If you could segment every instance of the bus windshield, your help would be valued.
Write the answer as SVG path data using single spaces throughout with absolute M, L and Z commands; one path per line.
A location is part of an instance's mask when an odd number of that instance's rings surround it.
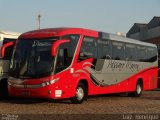
M 51 56 L 51 48 L 52 44 L 56 39 L 37 39 L 39 40 L 33 39 L 22 39 L 18 41 L 16 46 L 14 49 L 13 54 L 11 59 L 10 68 L 10 76 L 17 78 L 34 78 L 41 77 L 47 75 L 52 74 L 53 69 L 54 65 L 54 57 Z
M 57 52 L 57 56 L 53 57 L 51 54 L 51 50 L 52 44 L 56 41 L 60 39 L 60 37 L 56 37 L 51 39 L 22 39 L 18 40 L 15 48 L 14 48 L 10 64 L 10 67 L 9 76 L 16 78 L 24 79 L 38 78 L 47 76 L 51 75 L 56 74 L 64 70 L 70 66 L 73 60 L 76 49 L 80 35 L 64 35 L 66 36 L 62 36 L 61 39 L 67 39 L 71 41 L 69 43 L 65 43 L 60 45 Z

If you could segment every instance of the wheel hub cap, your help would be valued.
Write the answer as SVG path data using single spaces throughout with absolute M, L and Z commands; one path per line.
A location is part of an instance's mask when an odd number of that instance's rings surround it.
M 141 92 L 141 86 L 139 84 L 137 87 L 137 93 L 140 94 Z
M 79 87 L 76 92 L 76 96 L 78 100 L 82 100 L 84 96 L 84 92 L 82 88 L 80 87 Z

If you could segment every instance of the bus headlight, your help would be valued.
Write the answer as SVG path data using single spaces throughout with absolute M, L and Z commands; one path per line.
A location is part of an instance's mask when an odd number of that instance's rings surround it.
M 59 80 L 61 78 L 58 78 L 45 82 L 42 83 L 42 87 L 48 86 L 52 84 L 53 84 Z
M 44 87 L 47 85 L 44 83 L 41 84 L 43 88 Z
M 52 80 L 51 79 L 50 84 L 52 84 L 58 81 L 60 78 L 57 78 Z

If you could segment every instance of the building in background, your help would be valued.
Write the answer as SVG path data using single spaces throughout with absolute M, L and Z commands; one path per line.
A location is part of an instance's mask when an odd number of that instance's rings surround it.
M 156 15 L 148 24 L 136 23 L 133 25 L 126 35 L 127 37 L 132 38 L 146 42 L 157 44 L 159 47 L 160 43 L 160 17 L 156 17 Z
M 132 38 L 135 39 L 142 41 L 156 44 L 158 46 L 159 66 L 160 69 L 160 16 L 158 17 L 159 16 L 155 16 L 148 24 L 140 23 L 135 23 L 131 28 L 126 35 L 126 37 Z M 160 70 L 159 72 L 159 79 L 160 77 Z M 159 81 L 159 88 L 160 86 L 160 79 Z
M 135 39 L 142 41 L 156 44 L 158 46 L 159 54 L 160 57 L 160 15 L 159 17 L 155 16 L 148 24 L 140 23 L 135 23 L 131 28 L 126 35 L 126 37 L 132 38 Z

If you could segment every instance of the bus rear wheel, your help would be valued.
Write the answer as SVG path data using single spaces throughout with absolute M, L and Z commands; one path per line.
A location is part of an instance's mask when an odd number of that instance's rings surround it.
M 84 84 L 83 83 L 79 83 L 76 89 L 76 93 L 75 97 L 71 98 L 71 102 L 74 104 L 81 104 L 87 97 L 87 90 Z
M 141 81 L 138 81 L 136 85 L 136 90 L 135 91 L 128 94 L 128 96 L 135 97 L 140 97 L 142 93 L 143 89 L 143 86 Z

